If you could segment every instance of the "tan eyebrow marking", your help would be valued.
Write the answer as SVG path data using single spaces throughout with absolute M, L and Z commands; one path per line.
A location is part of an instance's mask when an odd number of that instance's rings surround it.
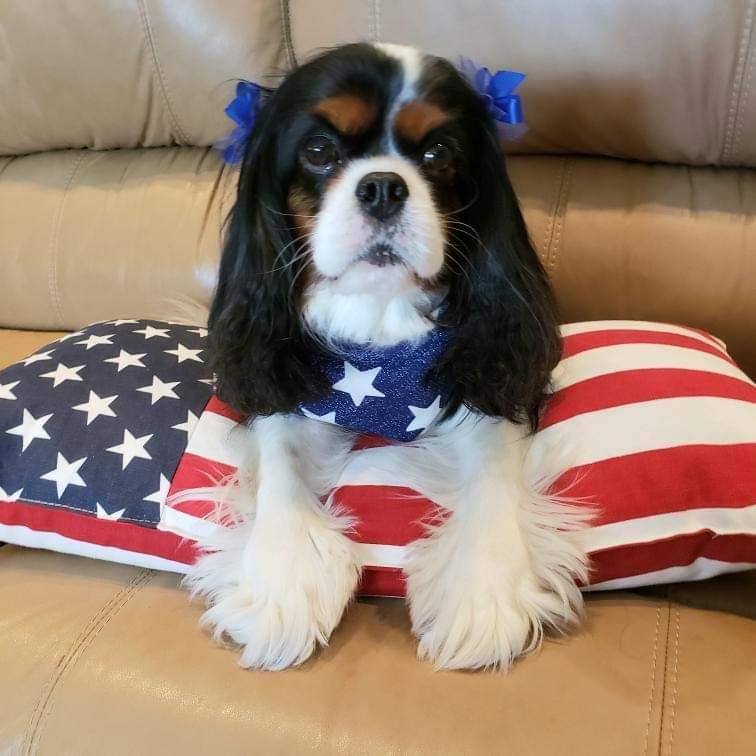
M 431 131 L 446 122 L 449 118 L 449 114 L 436 105 L 426 101 L 419 100 L 411 102 L 400 109 L 395 118 L 394 126 L 399 136 L 412 142 L 420 142 Z
M 313 110 L 314 113 L 325 118 L 339 131 L 345 134 L 355 134 L 367 130 L 373 122 L 377 114 L 377 110 L 375 105 L 358 96 L 349 94 L 343 94 L 326 98 L 320 101 Z

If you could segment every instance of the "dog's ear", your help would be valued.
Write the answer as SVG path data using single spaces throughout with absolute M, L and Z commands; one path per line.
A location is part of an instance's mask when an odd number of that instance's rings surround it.
M 281 108 L 275 93 L 259 114 L 241 166 L 236 200 L 228 220 L 216 291 L 209 318 L 209 353 L 218 395 L 238 412 L 251 415 L 293 411 L 299 403 L 321 392 L 325 380 L 317 368 L 312 352 L 318 349 L 304 330 L 300 315 L 303 280 L 306 276 L 300 240 L 290 225 L 286 199 L 292 161 L 281 127 Z
M 446 317 L 455 330 L 452 342 L 437 370 L 453 390 L 449 413 L 464 404 L 487 415 L 528 422 L 534 431 L 549 387 L 551 373 L 562 354 L 555 301 L 544 270 L 529 238 L 516 196 L 506 172 L 503 155 L 494 124 L 487 124 L 479 136 L 471 173 L 469 207 L 448 218 L 449 248 L 446 253 L 455 260 L 449 268 L 454 278 L 450 287 Z

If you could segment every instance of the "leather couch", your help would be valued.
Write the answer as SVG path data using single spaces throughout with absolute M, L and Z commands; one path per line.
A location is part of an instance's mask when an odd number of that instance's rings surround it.
M 355 38 L 411 43 L 447 56 L 470 55 L 482 64 L 523 70 L 527 133 L 510 146 L 510 167 L 537 247 L 556 287 L 564 319 L 641 318 L 684 322 L 716 332 L 751 376 L 756 374 L 756 42 L 753 0 L 549 1 L 307 0 L 102 0 L 5 0 L 0 6 L 0 322 L 0 364 L 12 363 L 59 333 L 99 319 L 170 316 L 181 301 L 208 298 L 234 177 L 209 146 L 230 128 L 222 112 L 238 76 L 270 84 L 314 49 Z M 189 604 L 174 575 L 5 546 L 0 549 L 0 754 L 492 753 L 537 754 L 751 754 L 756 752 L 756 578 L 748 573 L 695 584 L 589 596 L 586 623 L 570 637 L 551 640 L 507 674 L 437 673 L 416 658 L 405 607 L 396 600 L 359 601 L 349 611 L 330 646 L 300 668 L 280 673 L 243 672 L 233 651 L 214 645 L 197 626 L 202 607 Z

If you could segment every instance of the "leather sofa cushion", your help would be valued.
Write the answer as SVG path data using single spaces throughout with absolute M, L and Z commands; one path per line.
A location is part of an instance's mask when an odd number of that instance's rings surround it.
M 532 153 L 577 153 L 696 165 L 756 165 L 756 97 L 752 96 L 754 71 L 753 8 L 749 0 L 641 0 L 603 5 L 591 0 L 555 4 L 552 0 L 473 1 L 441 4 L 434 0 L 406 3 L 375 0 L 256 0 L 237 2 L 150 0 L 88 4 L 70 0 L 6 0 L 0 13 L 4 50 L 0 65 L 0 155 L 74 147 L 110 148 L 180 144 L 204 146 L 214 143 L 229 127 L 221 111 L 232 93 L 235 76 L 273 85 L 296 59 L 302 60 L 325 46 L 362 39 L 407 43 L 453 58 L 468 54 L 489 67 L 521 69 L 529 76 L 522 89 L 529 129 L 517 149 Z
M 329 646 L 301 668 L 279 673 L 252 673 L 237 666 L 235 652 L 215 645 L 199 628 L 200 607 L 190 605 L 173 575 L 7 546 L 0 548 L 0 658 L 4 704 L 0 713 L 0 748 L 26 749 L 40 756 L 151 753 L 362 753 L 565 753 L 638 754 L 642 753 L 749 754 L 752 744 L 752 702 L 756 692 L 756 679 L 746 663 L 756 641 L 756 623 L 742 617 L 677 605 L 668 599 L 621 593 L 589 598 L 586 622 L 578 633 L 562 640 L 548 640 L 538 653 L 518 664 L 510 674 L 438 673 L 417 659 L 405 607 L 399 601 L 377 600 L 353 604 Z
M 234 197 L 236 173 L 221 164 L 216 154 L 198 147 L 107 152 L 73 151 L 0 160 L 0 280 L 13 281 L 0 298 L 0 327 L 43 328 L 76 328 L 101 319 L 132 318 L 172 319 L 192 302 L 207 304 L 213 287 L 223 223 Z M 563 322 L 628 318 L 689 324 L 722 336 L 736 361 L 751 375 L 756 377 L 756 254 L 756 225 L 747 220 L 756 214 L 756 172 L 656 166 L 597 159 L 542 157 L 513 157 L 509 166 L 534 242 L 557 290 Z
M 0 58 L 0 156 L 58 149 L 88 147 L 97 149 L 178 144 L 207 145 L 217 140 L 228 127 L 223 108 L 232 95 L 236 76 L 271 83 L 269 76 L 282 68 L 283 38 L 280 0 L 250 0 L 220 3 L 204 0 L 82 3 L 77 0 L 7 0 L 0 9 L 0 25 L 3 54 Z

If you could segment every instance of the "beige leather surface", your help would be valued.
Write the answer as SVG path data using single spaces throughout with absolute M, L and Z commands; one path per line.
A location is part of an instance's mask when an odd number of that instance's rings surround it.
M 531 0 L 440 2 L 436 0 L 330 0 L 326 3 L 307 0 L 291 0 L 291 34 L 297 59 L 305 59 L 314 49 L 359 38 L 376 41 L 408 43 L 455 60 L 463 54 L 492 69 L 507 68 L 524 71 L 529 77 L 521 89 L 529 129 L 519 148 L 531 152 L 573 152 L 655 161 L 693 164 L 754 165 L 756 160 L 756 99 L 753 64 L 756 53 L 756 35 L 752 34 L 754 6 L 751 0 L 645 0 L 618 2 Z
M 529 129 L 519 148 L 531 152 L 573 152 L 644 160 L 696 164 L 756 165 L 756 123 L 754 6 L 752 0 L 647 0 L 598 4 L 595 0 L 511 0 L 503 4 L 480 0 L 440 4 L 435 0 L 291 0 L 181 0 L 102 0 L 94 4 L 71 0 L 5 0 L 0 9 L 0 155 L 72 147 L 101 148 L 213 143 L 229 129 L 221 110 L 230 97 L 235 76 L 272 84 L 296 56 L 301 59 L 320 47 L 361 39 L 408 43 L 453 58 L 469 54 L 482 65 L 520 69 L 529 77 L 522 90 Z
M 111 148 L 176 144 L 209 145 L 228 130 L 223 108 L 232 96 L 235 77 L 270 83 L 269 75 L 281 73 L 283 44 L 279 0 L 96 0 L 4 0 L 0 5 L 0 154 L 15 154 L 71 147 Z
M 200 607 L 189 606 L 175 576 L 48 553 L 2 547 L 0 557 L 0 659 L 3 669 L 2 690 L 13 691 L 0 712 L 0 747 L 43 756 L 151 753 L 221 753 L 428 754 L 451 753 L 582 754 L 751 754 L 753 741 L 752 703 L 756 694 L 756 677 L 752 665 L 756 623 L 741 617 L 670 605 L 666 599 L 650 599 L 627 593 L 590 597 L 586 625 L 572 638 L 548 641 L 539 653 L 517 665 L 510 674 L 434 673 L 428 664 L 416 661 L 405 608 L 399 601 L 360 602 L 351 608 L 329 647 L 299 669 L 280 673 L 252 673 L 237 667 L 235 653 L 212 644 L 198 627 Z
M 45 331 L 25 331 L 0 329 L 0 369 L 18 361 L 28 356 L 46 344 L 63 336 L 65 332 Z
M 119 317 L 171 318 L 183 314 L 186 301 L 209 301 L 224 220 L 234 193 L 234 172 L 223 168 L 215 152 L 194 147 L 105 152 L 71 151 L 0 160 L 0 281 L 6 282 L 0 302 L 0 327 L 76 328 L 93 321 Z M 509 165 L 534 241 L 554 281 L 564 319 L 641 318 L 681 322 L 708 329 L 725 340 L 744 368 L 756 377 L 756 196 L 756 171 L 644 165 L 613 160 L 543 157 L 512 157 Z
M 677 322 L 702 327 L 725 339 L 732 354 L 752 376 L 756 376 L 756 217 L 756 172 L 705 168 L 695 169 L 594 159 L 541 157 L 511 160 L 511 170 L 533 238 L 555 286 L 563 320 L 567 322 L 608 318 L 630 318 Z
M 0 297 L 0 325 L 39 328 L 72 328 L 111 317 L 174 317 L 184 302 L 196 298 L 208 300 L 221 243 L 221 229 L 234 189 L 214 152 L 205 149 L 167 148 L 158 150 L 64 151 L 0 161 L 0 281 L 5 282 L 4 296 Z

